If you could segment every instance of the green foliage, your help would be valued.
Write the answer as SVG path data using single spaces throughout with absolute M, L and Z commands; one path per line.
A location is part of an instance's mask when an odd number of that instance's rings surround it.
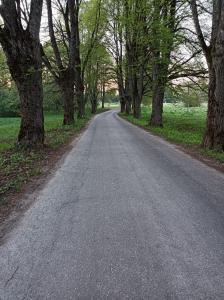
M 1 89 L 0 90 L 0 117 L 18 117 L 20 113 L 20 105 L 19 98 L 17 90 L 13 84 L 11 87 L 5 87 Z
M 44 111 L 47 112 L 61 112 L 63 109 L 63 100 L 58 88 L 55 83 L 45 83 L 44 86 L 43 90 L 44 92 Z

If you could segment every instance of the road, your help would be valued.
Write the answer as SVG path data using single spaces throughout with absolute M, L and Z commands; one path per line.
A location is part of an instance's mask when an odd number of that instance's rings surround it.
M 131 299 L 182 299 L 224 299 L 224 176 L 178 150 L 172 145 L 120 119 L 113 110 L 95 117 L 88 129 L 61 164 L 54 175 L 41 191 L 35 203 L 26 212 L 16 227 L 9 233 L 7 238 L 0 248 L 0 300 L 35 299 L 70 300 Z

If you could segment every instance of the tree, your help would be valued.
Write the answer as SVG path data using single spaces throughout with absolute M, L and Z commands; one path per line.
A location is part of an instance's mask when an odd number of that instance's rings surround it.
M 112 65 L 111 58 L 103 44 L 99 44 L 94 47 L 91 57 L 86 67 L 85 81 L 86 99 L 90 101 L 91 107 L 91 111 L 94 115 L 96 113 L 98 101 L 101 96 L 102 104 L 105 97 L 105 92 L 106 84 L 112 79 L 112 75 L 110 71 L 110 66 Z
M 43 105 L 42 71 L 42 66 L 41 51 L 39 37 L 43 0 L 32 0 L 31 2 L 28 17 L 25 13 L 24 9 L 19 1 L 7 0 L 1 0 L 0 13 L 3 20 L 3 27 L 0 28 L 0 41 L 7 59 L 7 63 L 12 77 L 15 82 L 19 92 L 21 107 L 21 123 L 18 138 L 18 142 L 19 144 L 31 147 L 44 145 L 44 128 Z
M 175 19 L 176 13 L 176 8 L 177 0 L 172 0 L 159 1 L 153 0 L 152 35 L 152 46 L 151 44 L 152 52 L 152 91 L 153 95 L 152 104 L 152 112 L 150 120 L 150 126 L 163 126 L 162 116 L 163 112 L 163 103 L 166 85 L 168 80 L 168 71 L 171 60 L 171 52 L 173 49 L 175 27 L 176 25 Z
M 104 39 L 106 47 L 114 59 L 115 63 L 115 71 L 117 80 L 121 109 L 121 113 L 123 113 L 127 110 L 129 112 L 127 104 L 126 106 L 125 89 L 125 74 L 124 70 L 125 64 L 125 54 L 124 47 L 125 49 L 124 32 L 124 9 L 123 0 L 110 0 L 106 7 L 106 11 L 108 20 L 107 25 L 107 33 Z
M 77 86 L 77 92 L 80 97 L 79 113 L 78 114 L 81 118 L 84 114 L 85 110 L 85 99 L 88 97 L 84 97 L 84 90 L 86 85 L 85 81 L 85 77 L 91 78 L 92 77 L 85 74 L 89 72 L 88 68 L 95 48 L 96 50 L 102 39 L 102 37 L 105 33 L 105 26 L 106 18 L 101 14 L 102 6 L 102 0 L 92 0 L 86 3 L 89 5 L 83 6 L 82 12 L 81 16 L 82 20 L 80 23 L 80 27 L 81 44 L 79 41 L 79 63 L 77 69 L 77 78 L 76 82 Z M 83 86 L 82 92 L 79 87 L 81 82 Z M 94 95 L 92 103 L 97 103 Z M 95 84 L 98 82 L 98 79 L 94 80 Z M 96 109 L 92 107 L 92 113 Z M 96 66 L 90 69 L 94 70 Z M 93 91 L 96 89 L 94 87 Z M 96 107 L 96 105 L 93 106 Z
M 144 79 L 146 70 L 147 61 L 148 57 L 146 56 L 148 45 L 148 39 L 147 16 L 149 9 L 150 1 L 144 0 L 140 1 L 128 0 L 124 0 L 125 29 L 126 55 L 126 84 L 125 89 L 127 106 L 131 101 L 133 109 L 133 114 L 135 118 L 140 118 L 141 114 L 141 105 L 143 94 Z
M 57 24 L 58 26 L 57 31 L 59 34 L 59 41 L 56 37 L 55 32 L 55 25 L 53 21 L 52 4 L 52 0 L 46 0 L 47 5 L 48 17 L 48 22 L 49 34 L 54 56 L 54 61 L 49 59 L 46 54 L 43 55 L 43 59 L 46 65 L 50 71 L 59 87 L 63 98 L 64 114 L 63 124 L 68 125 L 74 123 L 74 96 L 75 74 L 75 64 L 77 64 L 77 49 L 76 45 L 77 25 L 77 13 L 75 13 L 78 8 L 75 0 L 67 0 L 63 3 L 61 0 L 57 1 L 57 7 L 62 16 L 63 22 L 59 19 Z
M 224 37 L 223 33 L 224 27 L 224 2 L 221 0 L 213 0 L 212 19 L 212 27 L 209 45 L 208 45 L 202 29 L 199 17 L 199 12 L 197 0 L 190 0 L 191 9 L 197 35 L 199 41 L 207 62 L 209 73 L 208 109 L 206 129 L 203 141 L 203 147 L 211 149 L 215 149 L 224 151 L 224 77 Z M 200 9 L 211 12 L 206 7 L 200 3 Z

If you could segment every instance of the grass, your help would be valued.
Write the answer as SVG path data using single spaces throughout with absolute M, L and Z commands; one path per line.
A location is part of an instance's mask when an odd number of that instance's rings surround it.
M 56 154 L 58 149 L 62 146 L 68 143 L 73 136 L 81 131 L 90 119 L 92 114 L 88 113 L 86 117 L 80 120 L 77 120 L 74 125 L 68 126 L 62 126 L 63 115 L 59 114 L 49 114 L 45 115 L 45 139 L 46 147 L 40 150 L 26 151 L 16 147 L 15 143 L 19 129 L 20 122 L 20 118 L 0 118 L 0 204 L 7 204 L 6 200 L 8 195 L 21 190 L 22 187 L 32 178 L 41 175 L 45 166 L 49 164 L 49 159 Z M 99 112 L 103 112 L 105 110 L 100 109 Z
M 157 128 L 149 126 L 149 117 L 151 112 L 148 107 L 142 107 L 142 115 L 140 119 L 135 119 L 132 115 L 128 116 L 124 114 L 119 114 L 124 118 L 134 124 L 142 127 L 149 131 L 170 141 L 183 146 L 192 148 L 196 148 L 204 155 L 215 159 L 220 162 L 224 163 L 224 153 L 210 150 L 205 150 L 199 149 L 202 141 L 205 128 L 206 116 L 206 108 L 202 106 L 198 108 L 186 108 L 180 105 L 166 104 L 164 106 L 164 128 Z

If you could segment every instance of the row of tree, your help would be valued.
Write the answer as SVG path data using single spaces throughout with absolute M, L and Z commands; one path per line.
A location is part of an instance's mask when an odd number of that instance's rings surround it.
M 86 102 L 90 103 L 94 114 L 100 97 L 104 103 L 106 89 L 116 81 L 118 89 L 122 112 L 133 113 L 135 118 L 140 118 L 142 101 L 145 97 L 152 98 L 152 112 L 149 119 L 150 126 L 163 126 L 163 106 L 165 91 L 175 86 L 188 85 L 192 81 L 196 87 L 204 90 L 205 83 L 208 82 L 208 114 L 203 146 L 212 149 L 224 150 L 224 66 L 223 62 L 224 56 L 224 4 L 222 0 L 211 0 L 207 1 L 195 0 L 93 0 L 2 0 L 0 8 L 2 23 L 0 30 L 0 42 L 6 56 L 9 70 L 19 92 L 21 107 L 21 126 L 18 139 L 20 144 L 40 145 L 44 143 L 43 99 L 43 82 L 49 82 L 53 81 L 60 91 L 63 100 L 64 118 L 63 123 L 66 125 L 74 122 L 76 112 L 79 118 L 84 117 Z M 41 25 L 45 30 L 41 32 Z
M 116 69 L 121 105 L 121 111 L 129 114 L 132 110 L 135 118 L 139 118 L 141 114 L 141 104 L 144 95 L 152 95 L 152 112 L 148 123 L 153 126 L 163 126 L 163 108 L 164 96 L 167 86 L 186 84 L 190 81 L 194 82 L 195 86 L 200 86 L 201 82 L 209 81 L 207 126 L 203 142 L 204 147 L 212 149 L 224 150 L 224 66 L 223 62 L 224 56 L 224 38 L 223 34 L 224 24 L 224 2 L 220 0 L 201 1 L 191 0 L 108 0 L 108 8 L 110 15 L 107 32 L 111 32 L 105 40 L 116 63 Z
M 62 96 L 63 102 L 64 117 L 63 124 L 68 125 L 74 123 L 75 112 L 80 119 L 85 116 L 85 106 L 88 98 L 92 105 L 92 112 L 96 113 L 99 85 L 102 86 L 101 98 L 105 96 L 105 85 L 110 77 L 109 71 L 104 67 L 111 64 L 111 59 L 101 42 L 105 27 L 106 20 L 102 12 L 103 5 L 101 0 L 94 0 L 86 2 L 79 0 L 34 0 L 30 1 L 8 0 L 2 0 L 0 8 L 0 13 L 2 20 L 2 24 L 0 28 L 0 42 L 7 60 L 7 64 L 12 79 L 16 84 L 20 98 L 21 118 L 21 124 L 18 139 L 19 144 L 31 146 L 41 146 L 44 142 L 43 86 L 47 82 L 54 81 Z

